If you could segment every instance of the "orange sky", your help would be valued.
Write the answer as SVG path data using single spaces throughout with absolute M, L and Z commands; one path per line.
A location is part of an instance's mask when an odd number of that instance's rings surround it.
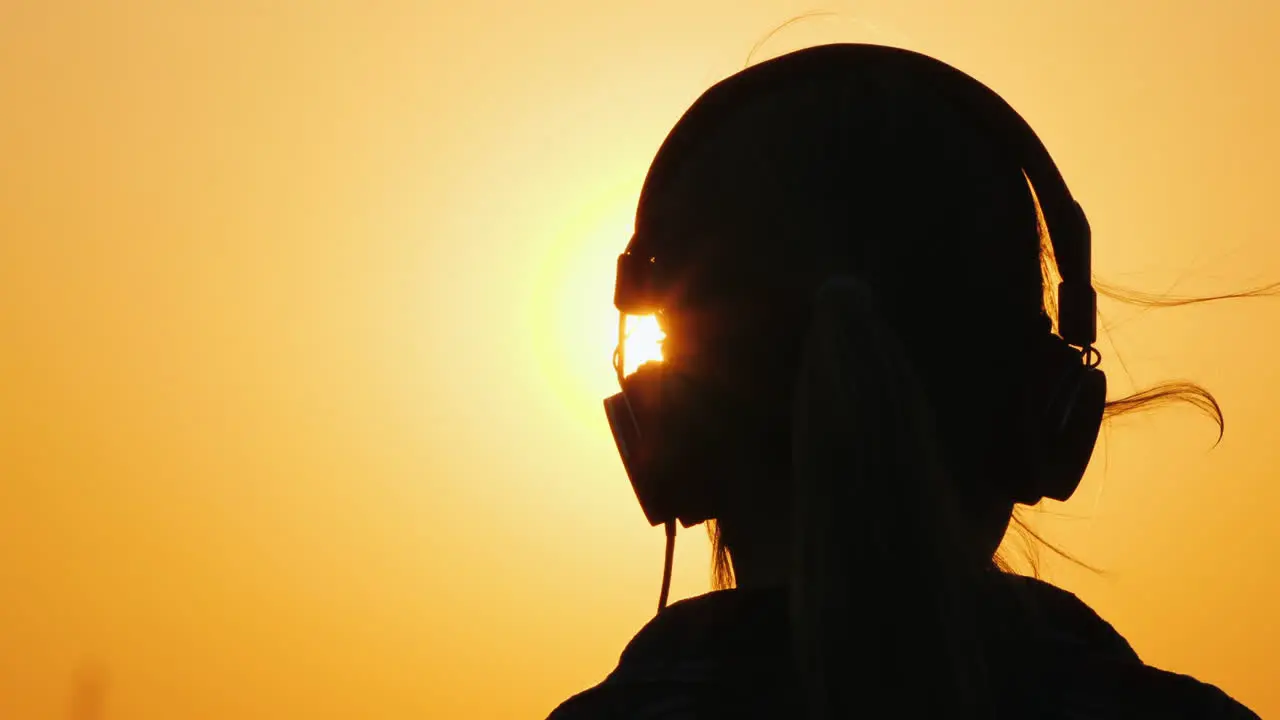
M 540 718 L 563 697 L 598 680 L 653 609 L 663 537 L 645 523 L 618 464 L 598 400 L 612 391 L 612 261 L 626 239 L 638 187 L 661 138 L 702 88 L 739 68 L 761 34 L 812 5 L 789 2 L 331 2 L 5 0 L 0 6 L 0 718 L 67 718 L 79 684 L 102 684 L 106 719 Z M 1145 290 L 1216 293 L 1280 278 L 1272 207 L 1280 185 L 1278 8 L 1273 2 L 1039 2 L 828 2 L 837 15 L 796 26 L 765 46 L 764 56 L 818 42 L 853 40 L 905 45 L 948 60 L 996 87 L 1040 130 L 1093 220 L 1098 273 Z M 1264 715 L 1279 714 L 1280 567 L 1269 559 L 1280 540 L 1280 444 L 1275 441 L 1279 299 L 1153 312 L 1103 305 L 1114 328 L 1104 346 L 1114 388 L 1180 376 L 1204 382 L 1225 405 L 1228 435 L 1212 453 L 1213 427 L 1183 408 L 1127 420 L 1112 428 L 1077 499 L 1042 516 L 1042 531 L 1110 574 L 1100 577 L 1049 562 L 1047 575 L 1092 602 L 1152 662 L 1217 683 Z M 696 530 L 681 536 L 674 595 L 706 590 L 706 543 Z

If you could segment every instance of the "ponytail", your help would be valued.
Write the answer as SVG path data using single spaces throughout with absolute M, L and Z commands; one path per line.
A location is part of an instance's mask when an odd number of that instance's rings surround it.
M 793 640 L 801 689 L 812 720 L 838 720 L 865 715 L 865 708 L 893 708 L 889 715 L 903 717 L 979 717 L 983 685 L 972 598 L 980 572 L 957 553 L 962 544 L 953 490 L 936 446 L 932 409 L 899 341 L 876 310 L 872 289 L 856 278 L 842 277 L 827 282 L 817 293 L 794 398 L 792 461 L 795 493 L 794 560 L 790 585 Z

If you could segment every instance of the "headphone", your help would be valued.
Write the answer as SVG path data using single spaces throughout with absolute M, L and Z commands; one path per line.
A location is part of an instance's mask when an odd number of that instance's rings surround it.
M 1050 365 L 1052 380 L 1041 389 L 1043 413 L 1036 433 L 1038 470 L 1009 490 L 1017 503 L 1033 504 L 1045 497 L 1065 502 L 1079 486 L 1097 440 L 1105 407 L 1106 381 L 1096 348 L 1096 293 L 1091 280 L 1091 229 L 1082 208 L 1073 198 L 1047 149 L 1025 120 L 994 91 L 967 74 L 934 58 L 903 49 L 867 44 L 831 44 L 796 51 L 743 70 L 711 87 L 689 108 L 665 140 L 652 163 L 640 197 L 640 208 L 663 188 L 688 151 L 746 106 L 782 89 L 818 79 L 858 73 L 890 72 L 909 76 L 930 93 L 948 98 L 1009 147 L 1031 182 L 1047 225 L 1061 280 L 1058 290 L 1058 335 L 1046 330 L 1044 361 Z M 666 527 L 667 548 L 659 611 L 667 604 L 676 520 L 685 528 L 716 517 L 718 493 L 711 481 L 716 471 L 706 466 L 707 446 L 695 440 L 697 420 L 688 418 L 690 403 L 679 395 L 689 389 L 675 386 L 664 363 L 648 363 L 624 377 L 625 316 L 659 314 L 674 286 L 675 274 L 662 257 L 645 249 L 654 243 L 640 224 L 617 263 L 614 303 L 620 314 L 618 347 L 613 358 L 621 389 L 603 403 L 622 462 L 648 522 Z

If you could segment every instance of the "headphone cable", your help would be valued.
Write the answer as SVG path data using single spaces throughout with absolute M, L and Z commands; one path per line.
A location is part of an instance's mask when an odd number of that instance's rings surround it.
M 658 607 L 659 614 L 667 606 L 673 568 L 674 548 L 676 533 L 676 525 L 675 520 L 668 520 L 665 524 L 665 532 L 666 538 L 663 575 Z

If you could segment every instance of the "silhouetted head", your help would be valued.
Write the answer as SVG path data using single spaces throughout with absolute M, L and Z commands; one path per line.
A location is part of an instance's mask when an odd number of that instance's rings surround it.
M 804 358 L 816 335 L 838 332 L 856 336 L 861 351 L 822 372 L 852 377 L 890 359 L 914 378 L 940 466 L 957 496 L 969 555 L 989 560 L 1007 525 L 1013 504 L 1035 471 L 1046 375 L 1059 371 L 1045 301 L 1046 235 L 1018 146 L 972 108 L 945 92 L 935 76 L 867 63 L 863 70 L 833 63 L 835 70 L 798 73 L 799 83 L 765 83 L 747 100 L 739 89 L 732 108 L 683 138 L 678 127 L 655 162 L 640 202 L 631 253 L 658 258 L 669 278 L 660 316 L 668 372 L 716 398 L 698 408 L 699 434 L 706 435 L 705 471 L 723 475 L 713 491 L 726 546 L 742 554 L 786 541 L 786 510 L 793 500 L 791 469 L 797 383 L 840 350 L 828 344 L 823 358 Z M 849 302 L 866 304 L 879 329 L 863 328 Z M 894 509 L 845 507 L 850 521 Z M 714 89 L 698 105 L 717 103 Z M 880 346 L 865 347 L 874 333 Z M 838 400 L 810 397 L 809 404 Z
M 845 46 L 806 50 L 744 71 L 704 95 L 662 146 L 645 184 L 628 253 L 661 279 L 655 310 L 666 335 L 661 366 L 639 371 L 629 396 L 644 448 L 679 442 L 686 449 L 653 474 L 683 479 L 681 520 L 715 518 L 740 584 L 790 584 L 802 664 L 821 665 L 850 638 L 849 617 L 878 618 L 891 630 L 870 645 L 890 653 L 868 664 L 865 675 L 893 686 L 894 667 L 946 684 L 945 696 L 966 692 L 964 645 L 954 613 L 963 613 L 976 577 L 989 567 L 1016 503 L 1040 499 L 1036 477 L 1046 467 L 1045 408 L 1063 374 L 1089 365 L 1092 337 L 1074 348 L 1055 335 L 1046 300 L 1047 242 L 1025 141 L 954 93 L 941 65 L 921 72 L 922 57 L 886 50 L 889 61 L 848 61 L 860 48 Z M 1098 372 L 1085 397 L 1082 438 L 1071 449 L 1075 486 L 1096 436 L 1105 390 Z M 1078 211 L 1063 187 L 1056 187 L 1048 230 L 1060 230 L 1064 204 Z M 619 265 L 619 293 L 632 269 Z M 632 474 L 643 504 L 648 491 Z M 1087 242 L 1081 271 L 1088 285 Z

